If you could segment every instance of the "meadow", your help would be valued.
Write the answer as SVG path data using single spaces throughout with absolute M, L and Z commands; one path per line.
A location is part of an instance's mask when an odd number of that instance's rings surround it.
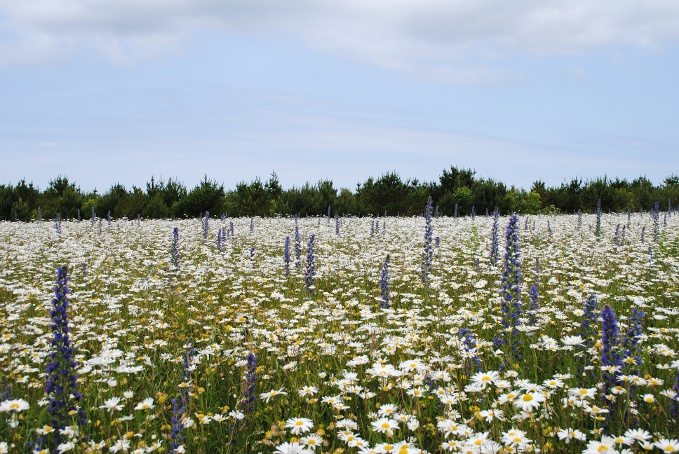
M 246 218 L 220 219 L 9 222 L 0 223 L 0 452 L 372 453 L 679 452 L 679 217 L 675 213 L 575 215 L 447 217 L 325 218 Z

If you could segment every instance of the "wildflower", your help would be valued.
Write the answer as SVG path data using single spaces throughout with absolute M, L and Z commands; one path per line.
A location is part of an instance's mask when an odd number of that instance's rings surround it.
M 315 235 L 311 234 L 308 241 L 307 248 L 307 253 L 305 273 L 305 283 L 307 290 L 312 291 L 314 285 L 316 272 L 315 263 L 315 255 L 314 251 L 315 239 Z
M 114 411 L 118 411 L 122 410 L 123 406 L 123 405 L 120 404 L 121 399 L 117 397 L 113 397 L 113 398 L 108 399 L 98 408 L 105 409 L 111 412 Z
M 489 371 L 487 372 L 480 372 L 475 374 L 471 379 L 473 383 L 480 386 L 485 389 L 486 386 L 498 380 L 501 377 L 497 371 Z
M 291 429 L 291 433 L 298 435 L 302 433 L 305 433 L 309 431 L 314 427 L 313 422 L 309 419 L 296 417 L 298 418 L 291 418 L 286 421 L 286 427 Z
M 514 402 L 515 407 L 528 412 L 538 408 L 540 405 L 540 403 L 545 401 L 545 398 L 543 394 L 538 392 L 527 392 L 519 396 Z
M 298 219 L 299 218 L 295 217 L 295 245 L 294 249 L 295 253 L 295 258 L 296 266 L 299 267 L 301 262 L 302 247 L 301 240 L 301 236 L 299 228 Z
M 176 453 L 183 452 L 184 448 L 183 446 L 184 440 L 183 431 L 188 425 L 189 420 L 185 420 L 187 414 L 190 397 L 190 376 L 191 370 L 190 363 L 195 353 L 194 348 L 188 348 L 183 355 L 181 382 L 178 395 L 172 399 L 171 436 L 170 453 Z
M 279 390 L 274 390 L 264 393 L 260 394 L 260 398 L 261 398 L 266 402 L 264 403 L 268 403 L 270 399 L 276 396 L 281 395 L 287 395 L 287 392 L 283 391 L 284 388 L 280 388 Z
M 251 352 L 249 352 L 246 358 L 246 365 L 247 369 L 243 384 L 243 399 L 241 402 L 241 407 L 244 413 L 251 413 L 254 411 L 254 407 L 256 396 L 256 388 L 257 376 L 256 372 L 257 364 L 257 358 L 255 354 Z
M 310 396 L 315 395 L 318 391 L 317 387 L 311 386 L 303 386 L 298 392 L 298 394 L 302 397 Z
M 154 399 L 150 397 L 145 399 L 141 402 L 136 405 L 134 409 L 137 410 L 146 410 L 155 408 L 154 405 Z
M 617 384 L 619 373 L 619 368 L 622 364 L 622 360 L 620 356 L 619 347 L 619 331 L 617 321 L 614 312 L 610 306 L 605 306 L 602 312 L 602 346 L 601 361 L 603 367 L 611 367 L 608 372 L 604 372 L 604 394 L 608 394 L 611 388 Z
M 504 270 L 501 277 L 501 302 L 502 324 L 506 332 L 496 338 L 496 347 L 505 344 L 510 348 L 509 354 L 516 360 L 521 360 L 519 331 L 520 319 L 522 313 L 521 298 L 521 265 L 519 247 L 518 227 L 519 219 L 514 213 L 509 219 L 506 229 L 506 247 L 504 259 Z
M 173 231 L 173 236 L 171 250 L 171 261 L 174 268 L 177 269 L 179 268 L 179 228 L 174 226 Z
M 560 429 L 557 433 L 558 438 L 563 441 L 567 444 L 574 440 L 585 441 L 587 436 L 579 430 L 577 429 L 566 428 L 568 429 Z
M 318 435 L 314 434 L 313 434 L 300 438 L 299 442 L 303 445 L 313 448 L 317 448 L 322 446 L 323 442 L 323 438 Z
M 380 286 L 381 297 L 380 307 L 387 310 L 390 306 L 389 302 L 390 300 L 389 277 L 389 262 L 390 258 L 388 254 L 384 261 L 381 273 Z
M 662 452 L 667 453 L 672 453 L 679 452 L 679 440 L 673 439 L 662 438 L 654 443 L 654 446 L 661 450 Z
M 52 348 L 48 356 L 48 361 L 46 369 L 47 379 L 45 389 L 48 396 L 48 411 L 50 415 L 51 426 L 58 430 L 67 426 L 71 421 L 71 415 L 75 412 L 81 425 L 87 421 L 83 408 L 78 408 L 77 403 L 83 398 L 78 390 L 76 370 L 77 364 L 73 358 L 74 354 L 69 335 L 68 310 L 69 303 L 67 295 L 69 294 L 67 269 L 60 266 L 57 270 L 57 280 L 54 288 L 55 296 L 52 301 L 51 320 L 51 326 L 53 337 L 51 342 Z M 57 445 L 61 443 L 61 437 L 58 431 L 55 440 Z
M 425 222 L 425 227 L 423 248 L 422 255 L 421 276 L 421 280 L 423 283 L 427 283 L 431 272 L 433 253 L 432 240 L 433 235 L 432 214 L 432 198 L 428 197 L 427 203 L 424 214 Z
M 583 345 L 584 341 L 584 340 L 581 336 L 577 335 L 578 336 L 564 336 L 562 339 L 562 343 L 567 346 L 578 346 Z
M 388 436 L 392 436 L 394 430 L 398 429 L 398 424 L 395 420 L 387 418 L 381 418 L 371 423 L 373 430 L 381 433 L 385 433 Z
M 499 254 L 498 250 L 499 232 L 499 212 L 496 207 L 493 214 L 493 222 L 491 230 L 491 237 L 490 260 L 490 265 L 494 267 L 497 263 Z
M 108 448 L 112 452 L 120 452 L 118 451 L 126 452 L 128 451 L 130 447 L 130 443 L 127 439 L 121 438 L 116 441 L 113 445 Z
M 503 443 L 507 446 L 514 447 L 518 450 L 524 450 L 525 446 L 531 443 L 531 440 L 526 437 L 526 432 L 516 429 L 512 429 L 503 433 L 501 439 Z
M 285 237 L 284 248 L 283 256 L 284 262 L 284 266 L 285 274 L 289 276 L 290 266 L 290 239 L 289 235 Z
M 5 412 L 14 412 L 18 413 L 22 411 L 30 409 L 28 402 L 23 399 L 16 399 L 14 400 L 10 400 L 4 401 L 0 403 L 0 413 Z
M 615 444 L 614 440 L 610 437 L 605 436 L 599 441 L 594 440 L 590 441 L 583 452 L 583 454 L 599 454 L 603 453 L 608 454 L 617 454 L 618 452 L 615 448 Z
M 652 438 L 651 434 L 647 431 L 643 429 L 629 429 L 625 432 L 624 436 L 639 443 L 644 443 Z
M 601 222 L 602 214 L 601 199 L 597 199 L 596 214 L 596 223 L 595 234 L 598 238 L 601 234 Z
M 275 454 L 313 454 L 314 451 L 302 446 L 297 443 L 292 443 L 286 442 L 277 446 L 276 449 Z
M 592 338 L 594 337 L 597 321 L 597 316 L 596 312 L 597 306 L 597 297 L 594 295 L 589 295 L 585 301 L 585 307 L 580 329 L 581 337 L 585 340 L 585 344 L 589 349 L 592 345 Z

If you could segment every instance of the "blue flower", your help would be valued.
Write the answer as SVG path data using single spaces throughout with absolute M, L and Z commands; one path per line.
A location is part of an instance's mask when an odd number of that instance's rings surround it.
M 83 399 L 78 389 L 76 368 L 77 364 L 74 358 L 74 352 L 69 336 L 70 330 L 69 326 L 68 311 L 69 304 L 67 296 L 70 292 L 68 285 L 67 267 L 58 267 L 57 272 L 57 279 L 54 289 L 55 295 L 52 301 L 52 309 L 50 313 L 52 336 L 50 353 L 47 358 L 47 365 L 45 370 L 47 377 L 45 391 L 48 397 L 48 411 L 50 416 L 51 426 L 55 428 L 55 444 L 61 443 L 61 435 L 59 430 L 72 423 L 71 411 L 77 414 L 77 422 L 83 426 L 87 421 L 84 410 L 77 404 Z
M 421 281 L 424 283 L 428 283 L 430 273 L 431 273 L 433 254 L 432 237 L 433 239 L 432 210 L 432 198 L 428 197 L 427 203 L 424 214 L 425 222 L 424 240 L 422 254 L 421 277 Z
M 315 254 L 314 250 L 315 240 L 315 235 L 311 234 L 308 241 L 307 248 L 306 266 L 305 273 L 305 284 L 307 289 L 311 292 L 314 285 L 316 272 L 315 267 Z
M 389 277 L 389 264 L 390 258 L 388 254 L 384 261 L 381 273 L 380 285 L 381 297 L 380 307 L 386 309 L 390 308 L 390 300 Z

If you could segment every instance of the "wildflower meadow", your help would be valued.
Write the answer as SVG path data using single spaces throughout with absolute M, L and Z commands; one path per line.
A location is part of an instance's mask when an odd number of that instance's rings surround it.
M 514 215 L 492 212 L 484 216 L 440 217 L 429 202 L 420 216 L 406 217 L 318 217 L 234 218 L 210 215 L 181 220 L 111 219 L 0 222 L 0 453 L 29 452 L 310 453 L 608 453 L 679 452 L 679 215 L 656 208 L 651 212 L 556 215 Z

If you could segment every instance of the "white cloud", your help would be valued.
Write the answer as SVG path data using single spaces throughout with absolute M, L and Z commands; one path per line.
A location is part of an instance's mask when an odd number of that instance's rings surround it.
M 315 0 L 56 0 L 0 0 L 0 63 L 57 58 L 84 51 L 100 52 L 113 62 L 124 63 L 172 49 L 190 33 L 210 28 L 230 32 L 273 36 L 280 34 L 300 39 L 314 48 L 384 67 L 456 81 L 503 79 L 516 76 L 506 69 L 516 53 L 544 55 L 577 54 L 599 49 L 624 47 L 659 48 L 673 44 L 679 37 L 679 3 L 675 0 L 530 0 L 518 1 L 496 0 L 345 0 L 330 2 Z

